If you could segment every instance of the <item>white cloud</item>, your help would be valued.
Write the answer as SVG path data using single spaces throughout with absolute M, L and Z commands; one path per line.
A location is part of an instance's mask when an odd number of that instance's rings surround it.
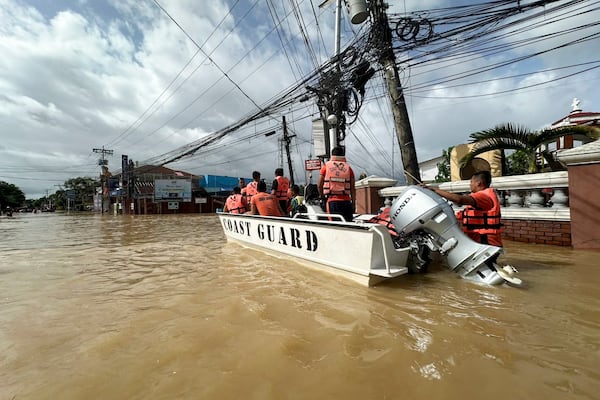
M 277 9 L 268 10 L 266 2 L 241 2 L 231 11 L 232 1 L 199 2 L 192 0 L 160 2 L 182 28 L 177 26 L 151 2 L 113 0 L 109 2 L 74 1 L 64 8 L 54 4 L 29 1 L 0 0 L 0 149 L 0 179 L 16 184 L 30 197 L 40 197 L 55 185 L 75 176 L 97 176 L 99 172 L 93 148 L 105 146 L 116 153 L 110 160 L 112 170 L 120 167 L 119 154 L 128 154 L 131 159 L 142 160 L 170 151 L 234 123 L 256 109 L 255 105 L 272 99 L 314 68 L 313 60 L 307 53 L 295 16 L 286 4 L 270 1 Z M 583 43 L 505 68 L 478 75 L 470 80 L 489 81 L 467 86 L 454 86 L 457 82 L 440 83 L 432 90 L 413 93 L 410 88 L 424 81 L 493 64 L 492 57 L 478 57 L 452 65 L 404 70 L 403 81 L 407 88 L 407 102 L 419 159 L 424 160 L 438 156 L 444 148 L 466 141 L 469 133 L 509 120 L 536 129 L 569 113 L 572 97 L 579 97 L 585 110 L 599 111 L 600 99 L 596 90 L 599 74 L 595 71 L 518 91 L 511 90 L 551 81 L 572 71 L 550 69 L 593 59 L 593 43 Z M 267 131 L 280 124 L 282 113 L 248 126 L 235 135 L 214 146 L 212 152 L 175 164 L 192 172 L 249 176 L 254 169 L 262 170 L 265 178 L 270 180 L 280 158 L 279 133 L 270 138 L 238 139 L 256 132 Z M 364 105 L 360 122 L 348 129 L 360 138 L 360 142 L 350 133 L 346 141 L 358 170 L 381 174 L 391 173 L 392 123 L 379 114 L 390 109 L 387 97 Z M 330 58 L 333 45 L 333 10 L 303 1 L 301 11 L 318 64 Z M 293 149 L 297 176 L 303 181 L 301 166 L 310 151 L 310 115 L 311 110 L 287 110 L 288 124 L 297 137 Z M 549 33 L 594 21 L 592 15 L 584 14 L 575 19 L 568 19 L 521 34 L 531 39 L 544 30 Z M 541 41 L 515 50 L 517 56 L 550 47 Z M 447 1 L 420 2 L 417 8 L 424 9 L 448 5 Z M 272 15 L 281 22 L 279 36 L 273 29 Z M 401 164 L 396 148 L 394 159 L 396 175 Z M 555 39 L 557 44 L 573 39 L 576 34 Z M 352 32 L 345 24 L 343 44 Z M 537 73 L 513 77 L 526 69 Z M 201 52 L 182 30 L 203 47 Z M 392 12 L 404 12 L 404 7 L 394 5 Z M 285 53 L 281 47 L 282 40 L 288 47 Z

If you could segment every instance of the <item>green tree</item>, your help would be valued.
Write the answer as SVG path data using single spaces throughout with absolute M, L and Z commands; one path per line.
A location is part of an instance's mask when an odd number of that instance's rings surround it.
M 451 180 L 451 174 L 450 163 L 451 153 L 453 149 L 453 146 L 447 149 L 442 151 L 442 156 L 443 158 L 441 162 L 437 164 L 438 173 L 435 178 L 435 183 L 448 182 Z
M 478 155 L 493 150 L 504 150 L 509 149 L 520 150 L 526 158 L 527 164 L 527 172 L 532 173 L 537 172 L 538 168 L 536 162 L 536 152 L 542 145 L 550 143 L 563 136 L 568 135 L 572 135 L 576 139 L 588 142 L 598 138 L 599 136 L 599 131 L 593 128 L 585 126 L 569 126 L 552 129 L 544 129 L 538 132 L 532 131 L 524 127 L 506 123 L 497 126 L 491 129 L 475 132 L 470 135 L 471 143 L 476 143 L 472 151 L 461 160 L 461 164 L 465 165 Z M 543 150 L 542 155 L 549 165 L 551 170 L 561 169 L 561 166 L 553 159 L 552 154 L 547 150 Z
M 22 190 L 13 184 L 8 183 L 0 180 L 0 206 L 4 208 L 8 207 L 15 208 L 20 207 L 24 204 L 25 200 L 25 195 Z
M 503 173 L 506 175 L 520 175 L 528 173 L 529 165 L 528 156 L 526 152 L 522 150 L 517 150 L 508 156 L 507 155 L 506 164 L 506 171 Z
M 75 198 L 73 208 L 78 209 L 83 209 L 85 205 L 93 204 L 93 197 L 96 191 L 96 188 L 100 186 L 100 181 L 97 179 L 89 177 L 75 177 L 77 178 L 72 178 L 64 182 L 64 190 L 57 191 L 57 198 L 65 204 L 66 202 L 66 192 L 70 190 L 75 191 Z

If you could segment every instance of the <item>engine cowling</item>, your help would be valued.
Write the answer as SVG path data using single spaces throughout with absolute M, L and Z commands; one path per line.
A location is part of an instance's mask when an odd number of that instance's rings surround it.
M 445 256 L 450 269 L 466 279 L 489 284 L 496 284 L 503 283 L 504 279 L 498 274 L 494 262 L 498 255 L 502 253 L 502 248 L 494 246 L 477 243 L 464 234 L 449 203 L 431 190 L 417 186 L 409 186 L 392 204 L 390 214 L 391 220 L 400 236 L 408 237 L 424 233 L 430 238 L 429 247 Z

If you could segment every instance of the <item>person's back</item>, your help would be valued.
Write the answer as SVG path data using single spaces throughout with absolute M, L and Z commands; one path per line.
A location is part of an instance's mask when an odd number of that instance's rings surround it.
M 245 197 L 241 193 L 240 187 L 235 187 L 232 194 L 228 197 L 225 203 L 224 212 L 229 212 L 235 214 L 241 214 L 247 212 L 247 205 Z
M 276 196 L 279 202 L 282 209 L 287 211 L 289 198 L 288 194 L 288 190 L 290 187 L 290 183 L 289 179 L 283 176 L 283 168 L 277 168 L 275 171 L 275 178 L 272 183 L 272 189 L 271 193 Z
M 266 182 L 260 181 L 257 185 L 258 193 L 252 196 L 251 203 L 251 209 L 250 214 L 258 214 L 262 216 L 284 216 L 283 210 L 281 210 L 279 203 L 274 195 L 266 193 Z
M 321 168 L 318 186 L 320 195 L 327 198 L 326 209 L 329 214 L 338 214 L 343 216 L 346 221 L 352 221 L 355 208 L 355 191 L 354 172 L 346 160 L 344 147 L 335 147 L 332 151 L 332 158 Z
M 253 181 L 252 181 L 245 186 L 244 191 L 246 198 L 247 203 L 250 204 L 251 202 L 251 198 L 258 193 L 257 186 L 260 180 L 261 175 L 259 171 L 253 171 L 252 176 L 253 177 Z

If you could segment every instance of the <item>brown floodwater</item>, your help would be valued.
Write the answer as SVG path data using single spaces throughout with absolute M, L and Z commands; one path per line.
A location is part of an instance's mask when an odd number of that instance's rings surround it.
M 226 242 L 216 215 L 113 216 L 109 215 L 19 214 L 12 218 L 0 218 L 0 399 L 441 399 L 600 399 L 600 253 L 508 242 L 502 261 L 518 267 L 524 288 L 482 286 L 462 280 L 441 265 L 433 265 L 428 274 L 405 276 L 369 289 L 349 280 Z

